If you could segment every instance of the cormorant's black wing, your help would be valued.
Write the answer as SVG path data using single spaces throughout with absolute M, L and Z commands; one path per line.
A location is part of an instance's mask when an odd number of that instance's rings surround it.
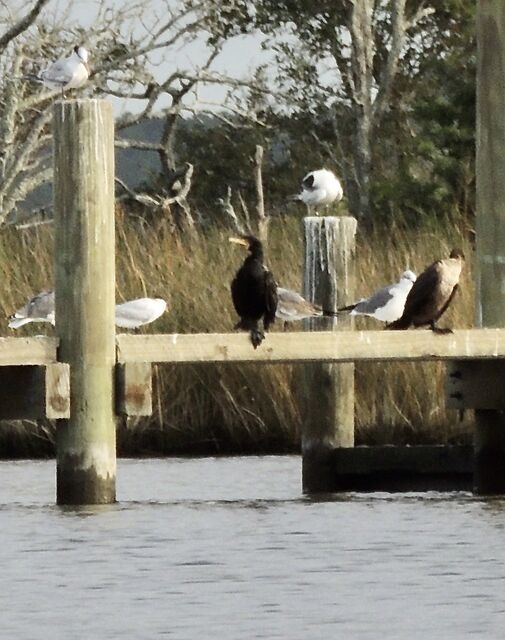
M 244 313 L 244 305 L 243 301 L 244 293 L 242 288 L 240 279 L 238 271 L 231 283 L 231 294 L 233 303 L 235 310 L 241 318 Z
M 441 265 L 441 261 L 435 261 L 421 273 L 414 283 L 406 299 L 403 315 L 403 317 L 408 318 L 418 314 L 421 309 L 431 304 L 435 296 L 441 280 L 441 275 L 440 271 Z
M 270 325 L 275 322 L 275 314 L 277 309 L 278 301 L 277 284 L 271 272 L 265 269 L 264 279 L 265 303 L 265 311 L 263 319 L 265 329 L 267 331 Z
M 441 278 L 440 270 L 442 261 L 438 260 L 427 267 L 418 277 L 414 283 L 407 296 L 402 316 L 397 320 L 388 325 L 387 329 L 407 329 L 411 324 L 414 317 L 423 313 L 426 308 L 433 304 Z

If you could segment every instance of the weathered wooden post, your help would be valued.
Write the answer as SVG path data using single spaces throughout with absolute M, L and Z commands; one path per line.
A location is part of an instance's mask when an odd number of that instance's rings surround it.
M 314 363 L 305 367 L 305 403 L 307 411 L 305 416 L 302 435 L 303 475 L 303 488 L 307 491 L 331 491 L 332 479 L 332 467 L 329 458 L 333 448 L 354 446 L 354 363 L 338 364 Z M 351 217 L 325 217 L 312 216 L 304 218 L 305 255 L 304 297 L 322 306 L 324 310 L 332 311 L 353 301 L 355 275 L 354 260 L 357 220 Z M 309 320 L 312 330 L 336 330 L 337 317 Z M 338 321 L 338 329 L 350 329 L 352 319 L 343 315 Z
M 115 502 L 116 455 L 113 380 L 115 357 L 115 335 L 114 318 L 115 284 L 114 195 L 114 126 L 112 105 L 104 100 L 82 99 L 56 102 L 54 109 L 54 169 L 56 332 L 60 339 L 59 360 L 70 364 L 70 419 L 60 422 L 57 434 L 57 503 L 62 504 L 99 504 Z
M 505 327 L 505 86 L 505 3 L 501 0 L 479 0 L 477 14 L 477 151 L 476 162 L 477 196 L 476 295 L 476 325 L 486 327 Z M 505 414 L 503 410 L 476 409 L 474 489 L 479 494 L 494 494 L 505 493 Z M 496 379 L 496 384 L 503 383 Z

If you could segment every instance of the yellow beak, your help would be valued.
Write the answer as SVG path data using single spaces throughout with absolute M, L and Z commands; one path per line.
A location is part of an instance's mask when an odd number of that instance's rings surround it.
M 242 238 L 236 237 L 230 237 L 229 240 L 229 242 L 235 243 L 244 246 L 248 247 L 249 245 L 248 241 Z

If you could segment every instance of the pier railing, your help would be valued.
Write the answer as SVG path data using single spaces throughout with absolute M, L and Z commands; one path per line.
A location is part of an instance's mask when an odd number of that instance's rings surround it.
M 123 413 L 145 415 L 151 410 L 151 363 L 156 362 L 256 362 L 260 363 L 305 362 L 310 381 L 310 422 L 303 426 L 302 441 L 304 487 L 308 490 L 330 490 L 336 465 L 347 464 L 346 452 L 353 450 L 353 361 L 448 360 L 447 400 L 452 408 L 475 408 L 474 487 L 478 493 L 505 493 L 505 395 L 502 391 L 505 369 L 505 241 L 505 137 L 503 133 L 505 98 L 502 62 L 505 58 L 505 2 L 478 2 L 477 23 L 477 145 L 476 324 L 486 327 L 437 336 L 426 330 L 352 332 L 348 321 L 325 320 L 324 331 L 273 333 L 254 351 L 246 334 L 114 335 L 114 125 L 111 105 L 103 100 L 58 101 L 54 109 L 55 279 L 56 296 L 56 338 L 0 338 L 0 417 L 47 416 L 60 419 L 57 430 L 57 502 L 75 504 L 115 501 L 116 454 L 115 449 L 115 416 Z M 353 300 L 354 235 L 357 221 L 343 217 L 305 220 L 305 295 L 332 310 Z M 399 463 L 403 471 L 409 472 L 411 450 Z M 428 469 L 435 455 L 422 449 Z

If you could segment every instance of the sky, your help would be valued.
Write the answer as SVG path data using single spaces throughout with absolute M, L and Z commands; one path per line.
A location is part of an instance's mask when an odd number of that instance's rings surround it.
M 267 63 L 273 57 L 271 52 L 266 52 L 261 49 L 261 39 L 257 36 L 240 36 L 229 41 L 213 65 L 214 70 L 237 78 L 246 79 L 258 65 Z M 172 59 L 161 62 L 159 67 L 151 67 L 151 71 L 158 80 L 166 76 L 168 72 L 178 67 L 189 68 L 194 67 L 204 62 L 206 50 L 203 37 L 196 42 L 179 48 Z M 74 20 L 84 28 L 88 27 L 94 18 L 100 0 L 73 0 L 68 22 Z M 199 88 L 199 99 L 205 102 L 221 103 L 225 97 L 226 89 L 215 85 L 207 85 Z M 131 99 L 126 101 L 113 99 L 117 116 L 124 111 L 137 112 L 143 107 L 141 101 Z M 68 6 L 68 0 L 52 0 L 49 6 L 46 19 L 53 13 L 61 16 Z M 152 13 L 158 12 L 163 15 L 164 0 L 148 0 Z M 105 0 L 107 4 L 119 9 L 135 4 L 126 0 Z M 168 96 L 158 102 L 158 110 L 168 105 L 170 100 Z M 178 0 L 169 0 L 172 7 L 177 8 Z M 151 12 L 146 12 L 146 19 L 152 18 Z M 17 4 L 17 0 L 7 0 Z

